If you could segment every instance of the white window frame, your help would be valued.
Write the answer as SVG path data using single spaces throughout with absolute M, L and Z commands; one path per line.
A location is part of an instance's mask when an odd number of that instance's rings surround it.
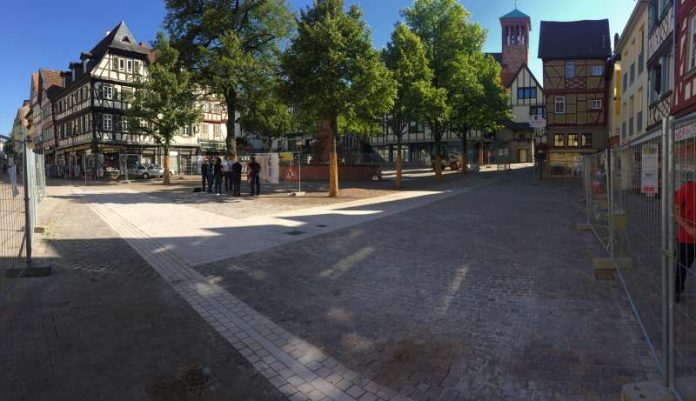
M 118 58 L 118 71 L 121 72 L 125 72 L 126 65 L 125 60 L 124 58 Z
M 592 66 L 591 69 L 591 75 L 594 76 L 602 76 L 604 71 L 604 67 L 602 66 Z
M 575 63 L 574 61 L 569 61 L 565 63 L 565 66 L 564 75 L 566 79 L 570 79 L 575 78 L 576 74 Z M 569 74 L 569 67 L 571 72 L 572 70 L 572 74 Z
M 131 73 L 133 72 L 133 60 L 131 59 L 127 59 L 126 62 L 126 72 Z
M 122 118 L 121 123 L 121 131 L 123 132 L 127 132 L 129 131 L 128 122 L 128 118 Z
M 557 114 L 565 114 L 566 107 L 565 96 L 555 96 L 554 99 L 554 113 Z M 559 109 L 559 106 L 563 107 L 561 108 L 563 109 Z
M 603 103 L 602 105 L 602 99 L 591 99 L 591 109 L 594 110 L 602 110 Z
M 108 131 L 112 131 L 113 129 L 113 116 L 110 114 L 104 114 L 103 117 L 103 130 Z
M 109 84 L 103 84 L 102 86 L 102 90 L 104 97 L 104 99 L 111 100 L 113 99 L 113 86 Z

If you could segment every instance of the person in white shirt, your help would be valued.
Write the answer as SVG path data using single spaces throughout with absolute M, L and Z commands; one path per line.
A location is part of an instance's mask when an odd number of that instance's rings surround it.
M 231 168 L 233 163 L 229 156 L 228 155 L 222 163 L 222 169 L 224 180 L 225 192 L 229 192 L 232 188 L 232 183 Z

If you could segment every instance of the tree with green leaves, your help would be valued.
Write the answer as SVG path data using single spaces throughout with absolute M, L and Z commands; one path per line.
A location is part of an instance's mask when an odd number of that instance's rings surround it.
M 402 11 L 407 24 L 421 39 L 425 47 L 430 67 L 433 71 L 432 87 L 426 97 L 430 104 L 425 107 L 425 118 L 435 143 L 435 157 L 436 179 L 440 180 L 442 175 L 441 155 L 441 144 L 443 135 L 451 125 L 451 120 L 455 114 L 455 98 L 459 92 L 452 78 L 460 72 L 461 61 L 481 52 L 485 37 L 485 32 L 480 25 L 469 21 L 469 12 L 455 0 L 416 0 L 413 6 Z
M 195 93 L 192 73 L 179 67 L 179 52 L 172 47 L 170 42 L 163 33 L 159 33 L 153 45 L 153 50 L 155 54 L 155 61 L 149 66 L 147 76 L 136 82 L 134 95 L 131 106 L 127 111 L 126 120 L 129 132 L 149 135 L 164 149 L 164 185 L 170 184 L 169 158 L 169 150 L 174 142 L 176 134 L 185 127 L 199 122 L 202 117 L 202 113 L 198 103 L 198 97 Z
M 392 34 L 391 40 L 382 54 L 386 65 L 392 72 L 397 86 L 397 93 L 392 110 L 388 113 L 389 128 L 397 140 L 396 179 L 395 186 L 400 188 L 402 175 L 402 144 L 403 136 L 408 130 L 411 123 L 420 120 L 424 114 L 424 99 L 428 98 L 433 78 L 433 73 L 429 66 L 426 51 L 419 37 L 415 34 L 404 24 L 398 24 Z
M 269 76 L 277 73 L 281 42 L 287 39 L 294 26 L 294 20 L 285 0 L 238 0 L 230 1 L 208 0 L 166 0 L 167 13 L 164 24 L 175 45 L 185 56 L 182 60 L 182 64 L 193 71 L 200 85 L 213 93 L 223 97 L 228 115 L 227 126 L 226 149 L 229 154 L 236 154 L 236 136 L 235 125 L 238 113 L 242 114 L 248 111 L 245 92 L 261 76 Z
M 458 68 L 455 74 L 450 77 L 450 86 L 456 88 L 453 100 L 453 114 L 451 122 L 451 130 L 462 140 L 462 152 L 461 156 L 462 172 L 466 172 L 467 156 L 467 135 L 472 130 L 477 130 L 481 132 L 489 132 L 494 131 L 502 127 L 502 122 L 511 117 L 509 96 L 500 83 L 500 66 L 494 58 L 480 53 L 469 54 L 463 54 L 458 57 Z
M 240 118 L 240 126 L 247 132 L 255 133 L 261 137 L 267 150 L 270 151 L 273 141 L 294 134 L 296 125 L 294 120 L 294 116 L 290 107 L 279 94 L 278 88 L 271 84 L 266 83 L 259 85 L 252 90 L 248 91 L 246 95 L 248 104 L 248 109 Z
M 343 0 L 314 0 L 313 5 L 302 11 L 298 23 L 298 34 L 284 55 L 282 65 L 285 82 L 285 93 L 290 103 L 315 116 L 323 130 L 327 131 L 329 146 L 329 196 L 338 196 L 338 170 L 337 139 L 341 134 L 338 121 L 343 117 L 347 120 L 378 121 L 392 108 L 396 87 L 390 72 L 381 62 L 379 54 L 372 46 L 370 32 L 363 19 L 358 5 L 352 5 L 346 13 Z

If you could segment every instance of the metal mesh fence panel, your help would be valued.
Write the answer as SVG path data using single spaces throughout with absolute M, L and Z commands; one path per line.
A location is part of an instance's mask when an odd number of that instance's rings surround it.
M 673 306 L 669 320 L 674 330 L 670 339 L 673 351 L 674 380 L 670 380 L 678 392 L 693 388 L 696 383 L 696 276 L 694 266 L 696 255 L 696 130 L 696 123 L 694 117 L 677 122 L 674 127 L 673 158 L 672 164 L 673 172 L 668 188 L 673 187 L 673 201 L 670 205 L 670 231 L 675 257 L 670 273 L 669 285 L 673 291 Z
M 584 184 L 587 206 L 587 223 L 591 226 L 593 231 L 605 248 L 609 248 L 610 231 L 609 222 L 608 177 L 608 152 L 601 152 L 590 155 L 586 155 L 584 159 L 585 163 L 583 170 L 584 174 Z
M 21 165 L 13 165 L 0 172 L 0 300 L 6 297 L 8 290 L 7 270 L 17 267 L 21 265 L 25 234 L 25 227 L 24 188 L 21 170 Z
M 610 159 L 611 199 L 610 214 L 612 234 L 610 240 L 610 252 L 614 259 L 617 272 L 637 316 L 658 364 L 664 359 L 664 338 L 665 340 L 663 301 L 663 234 L 661 229 L 662 209 L 661 189 L 659 181 L 662 171 L 661 157 L 663 144 L 661 135 L 653 137 L 612 150 Z

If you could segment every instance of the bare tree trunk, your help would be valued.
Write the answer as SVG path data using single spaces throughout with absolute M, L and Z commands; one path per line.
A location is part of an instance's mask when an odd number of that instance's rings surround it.
M 465 130 L 461 138 L 462 142 L 461 153 L 460 161 L 461 159 L 461 171 L 464 175 L 467 171 L 467 157 L 468 159 L 467 150 L 467 146 L 466 137 L 467 133 L 466 130 Z
M 225 98 L 227 110 L 228 115 L 226 125 L 227 132 L 225 138 L 226 152 L 228 156 L 235 155 L 237 154 L 236 139 L 236 128 L 235 130 L 236 122 L 236 113 L 237 97 L 236 93 L 234 94 L 228 94 Z
M 163 176 L 164 174 L 163 181 L 164 185 L 170 185 L 171 183 L 171 176 L 169 166 L 170 162 L 169 157 L 170 152 L 169 151 L 169 147 L 165 146 L 164 148 L 163 165 L 163 171 L 164 169 Z
M 401 188 L 402 170 L 402 136 L 397 134 L 397 150 L 396 169 L 396 173 L 395 188 Z
M 331 120 L 330 149 L 329 172 L 329 197 L 339 197 L 339 183 L 338 166 L 337 143 L 338 128 L 337 117 L 333 116 L 332 115 Z
M 441 138 L 437 137 L 436 139 L 435 137 L 435 150 L 436 154 L 435 161 L 435 177 L 437 181 L 442 181 L 442 168 L 441 145 Z

